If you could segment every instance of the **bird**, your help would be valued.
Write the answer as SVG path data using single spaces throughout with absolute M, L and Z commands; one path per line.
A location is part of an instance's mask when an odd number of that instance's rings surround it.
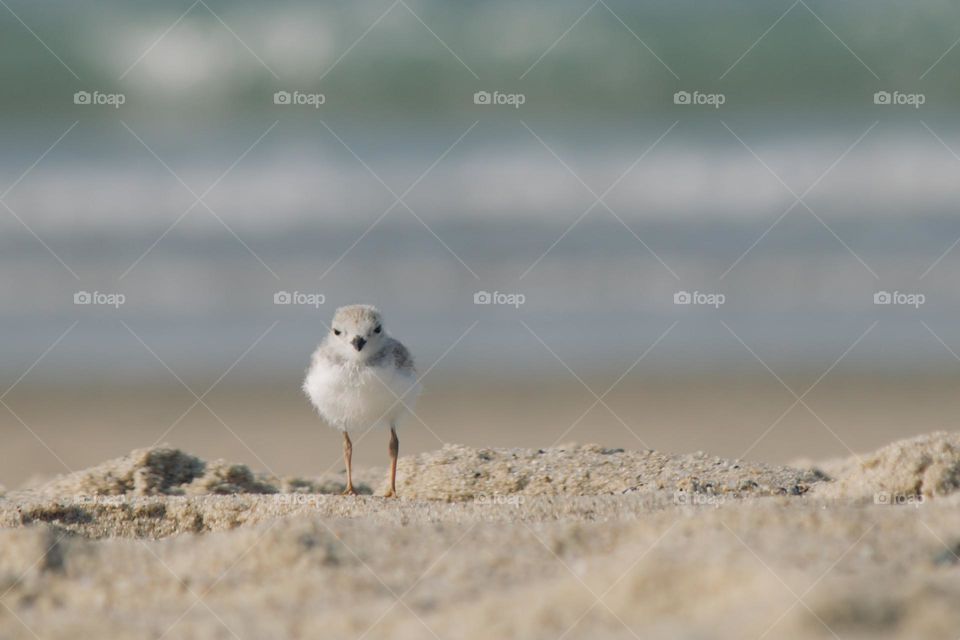
M 390 488 L 384 497 L 397 497 L 396 473 L 399 444 L 397 430 L 400 423 L 412 410 L 421 389 L 410 351 L 399 341 L 387 334 L 380 311 L 372 305 L 357 304 L 336 308 L 329 330 L 312 355 L 302 388 L 319 415 L 330 426 L 342 432 L 347 481 L 343 495 L 358 495 L 352 483 L 352 443 L 349 433 L 390 427 L 388 450 L 391 459 L 389 475 Z

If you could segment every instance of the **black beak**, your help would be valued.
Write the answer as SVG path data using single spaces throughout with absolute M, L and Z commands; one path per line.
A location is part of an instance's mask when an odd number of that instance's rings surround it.
M 359 336 L 355 336 L 351 342 L 357 351 L 361 351 L 367 342 L 363 337 Z

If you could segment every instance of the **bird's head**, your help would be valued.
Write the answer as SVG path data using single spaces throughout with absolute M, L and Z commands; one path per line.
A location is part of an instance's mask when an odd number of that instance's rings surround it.
M 369 355 L 377 352 L 386 336 L 386 332 L 382 325 L 381 313 L 374 307 L 370 305 L 351 305 L 338 308 L 333 317 L 329 339 L 329 343 L 348 360 L 359 361 L 365 360 Z

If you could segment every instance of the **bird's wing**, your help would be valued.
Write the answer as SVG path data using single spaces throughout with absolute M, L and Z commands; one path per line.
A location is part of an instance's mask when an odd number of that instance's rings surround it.
M 407 372 L 412 374 L 415 373 L 414 361 L 412 356 L 407 348 L 403 344 L 398 341 L 394 341 L 393 349 L 392 350 L 395 366 L 402 371 Z

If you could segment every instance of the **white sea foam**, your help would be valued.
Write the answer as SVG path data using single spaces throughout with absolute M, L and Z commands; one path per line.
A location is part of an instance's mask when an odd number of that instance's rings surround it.
M 791 191 L 801 195 L 839 156 L 837 144 L 758 148 L 757 152 L 789 189 L 741 146 L 710 149 L 665 145 L 639 162 L 604 199 L 619 216 L 628 221 L 674 223 L 772 221 L 795 201 Z M 609 150 L 597 158 L 571 157 L 569 164 L 589 188 L 534 142 L 534 146 L 498 147 L 496 152 L 468 148 L 441 163 L 404 199 L 418 214 L 436 222 L 572 222 L 595 201 L 591 191 L 600 195 L 635 161 L 638 151 Z M 204 200 L 239 232 L 276 235 L 308 225 L 369 225 L 395 201 L 392 194 L 360 164 L 327 160 L 320 153 L 287 155 L 275 152 L 247 157 Z M 195 201 L 191 193 L 161 167 L 148 162 L 131 165 L 125 156 L 88 162 L 50 161 L 13 190 L 7 201 L 37 232 L 68 235 L 80 230 L 101 230 L 112 235 L 164 229 Z M 820 181 L 804 199 L 813 209 L 831 219 L 915 218 L 944 213 L 960 196 L 956 162 L 922 139 L 855 150 Z M 399 195 L 413 179 L 407 169 L 391 170 L 401 164 L 396 156 L 370 161 L 379 175 Z M 198 195 L 220 174 L 212 166 L 194 165 L 176 170 Z M 177 226 L 180 233 L 203 232 L 220 225 L 201 204 Z M 395 207 L 392 218 L 418 224 L 401 203 Z M 597 205 L 593 215 L 606 215 L 604 205 Z

